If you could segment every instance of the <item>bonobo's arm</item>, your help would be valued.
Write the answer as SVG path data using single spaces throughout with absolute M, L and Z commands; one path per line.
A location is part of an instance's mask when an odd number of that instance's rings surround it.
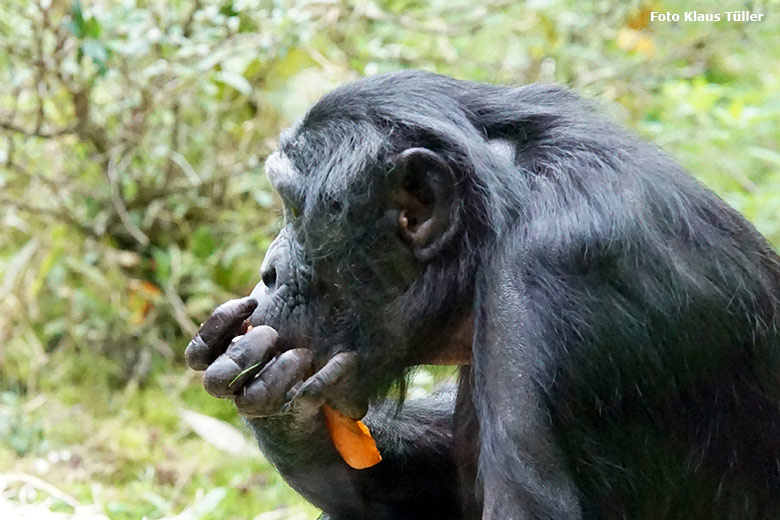
M 193 369 L 205 370 L 204 384 L 208 392 L 217 397 L 233 398 L 240 413 L 247 418 L 264 453 L 293 488 L 322 510 L 331 520 L 362 519 L 419 519 L 440 518 L 455 519 L 460 518 L 456 471 L 452 451 L 452 426 L 454 392 L 446 393 L 423 400 L 407 402 L 396 416 L 392 404 L 370 409 L 365 419 L 384 459 L 378 465 L 364 470 L 355 470 L 346 465 L 334 448 L 323 421 L 321 406 L 327 399 L 333 405 L 332 392 L 357 364 L 349 354 L 336 355 L 319 371 L 312 375 L 312 355 L 307 349 L 296 349 L 280 352 L 276 344 L 278 336 L 270 327 L 257 327 L 233 341 L 242 331 L 242 324 L 256 306 L 256 300 L 246 298 L 228 302 L 217 308 L 187 348 L 186 360 Z M 243 375 L 245 370 L 256 365 L 259 369 Z
M 484 495 L 483 520 L 578 520 L 582 517 L 576 490 L 569 476 L 554 434 L 543 391 L 536 376 L 539 364 L 545 364 L 551 352 L 545 315 L 537 309 L 553 314 L 558 310 L 540 294 L 530 296 L 524 276 L 528 255 L 521 240 L 508 244 L 504 252 L 496 257 L 489 279 L 482 280 L 480 299 L 483 303 L 477 313 L 474 358 L 475 385 L 479 387 L 475 405 L 480 426 L 479 468 Z
M 296 422 L 294 418 L 281 416 L 249 419 L 263 451 L 279 470 L 291 486 L 335 520 L 356 518 L 401 519 L 459 518 L 456 473 L 452 458 L 452 402 L 447 396 L 407 402 L 399 415 L 393 416 L 393 407 L 387 406 L 370 410 L 365 420 L 384 459 L 377 466 L 358 471 L 347 466 L 333 447 L 319 413 L 307 420 Z

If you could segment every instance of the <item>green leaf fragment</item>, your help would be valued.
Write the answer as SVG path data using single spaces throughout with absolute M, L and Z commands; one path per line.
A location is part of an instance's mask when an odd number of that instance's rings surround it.
M 247 368 L 242 371 L 230 382 L 228 386 L 231 387 L 238 380 L 244 375 L 248 373 L 257 368 L 263 364 L 262 362 L 259 362 Z

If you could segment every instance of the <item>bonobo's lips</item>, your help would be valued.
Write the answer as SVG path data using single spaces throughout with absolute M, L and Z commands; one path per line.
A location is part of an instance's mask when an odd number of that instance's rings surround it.
M 283 351 L 295 348 L 306 348 L 313 349 L 316 358 L 318 353 L 313 347 L 311 339 L 310 320 L 307 316 L 307 307 L 298 293 L 294 295 L 292 290 L 277 290 L 273 292 L 268 291 L 264 284 L 260 281 L 250 295 L 258 300 L 258 305 L 247 321 L 254 327 L 264 325 L 274 328 L 279 333 L 278 348 Z
M 279 345 L 282 350 L 288 350 L 294 348 L 311 348 L 310 343 L 310 336 L 302 325 L 302 320 L 298 319 L 291 319 L 295 313 L 295 309 L 291 310 L 284 305 L 277 302 L 271 302 L 271 305 L 265 305 L 270 302 L 261 300 L 258 306 L 248 319 L 248 323 L 254 327 L 264 325 L 274 328 L 279 334 Z

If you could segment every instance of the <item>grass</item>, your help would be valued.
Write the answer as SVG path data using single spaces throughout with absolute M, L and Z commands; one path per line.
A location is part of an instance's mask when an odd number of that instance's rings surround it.
M 307 504 L 288 486 L 259 452 L 253 440 L 249 439 L 250 450 L 241 455 L 225 453 L 197 434 L 179 417 L 179 409 L 190 409 L 222 419 L 250 436 L 230 402 L 213 399 L 203 391 L 197 374 L 183 370 L 151 378 L 148 386 L 131 388 L 118 395 L 101 388 L 74 391 L 66 386 L 25 400 L 10 393 L 2 393 L 0 412 L 0 474 L 20 473 L 38 477 L 82 504 L 96 504 L 109 518 L 117 520 L 170 518 L 186 510 L 186 518 L 211 519 L 252 518 L 261 513 L 278 512 L 266 518 L 316 518 L 318 512 Z M 3 496 L 19 499 L 21 484 L 9 485 Z M 55 501 L 52 508 L 68 511 L 73 509 L 61 501 Z

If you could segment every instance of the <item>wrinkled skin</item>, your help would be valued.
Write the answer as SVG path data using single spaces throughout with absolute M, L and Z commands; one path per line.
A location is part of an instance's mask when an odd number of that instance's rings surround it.
M 185 350 L 188 365 L 203 372 L 204 387 L 214 397 L 231 398 L 252 428 L 263 451 L 292 486 L 333 520 L 364 519 L 771 519 L 780 506 L 780 257 L 749 223 L 660 152 L 602 119 L 583 101 L 563 89 L 537 85 L 515 88 L 480 85 L 420 72 L 403 72 L 361 80 L 326 95 L 280 141 L 280 148 L 266 162 L 266 173 L 284 203 L 285 227 L 269 249 L 253 295 L 220 305 Z M 323 403 L 368 424 L 384 460 L 360 472 L 348 467 L 336 452 L 323 424 Z M 398 407 L 386 393 L 411 367 L 424 363 L 460 364 L 459 386 Z

